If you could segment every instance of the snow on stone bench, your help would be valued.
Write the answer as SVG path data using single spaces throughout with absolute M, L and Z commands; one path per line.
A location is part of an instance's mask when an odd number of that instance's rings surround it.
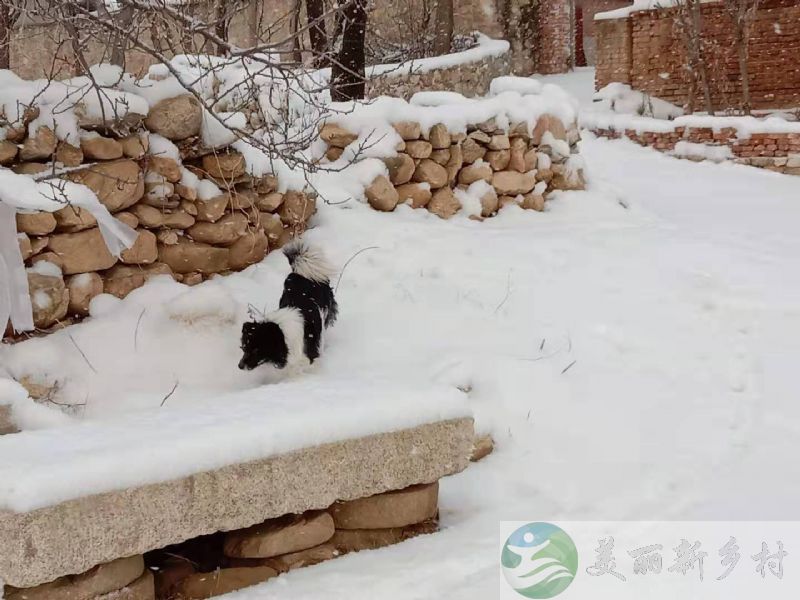
M 0 580 L 17 587 L 31 587 L 120 558 L 132 556 L 206 534 L 243 528 L 283 515 L 331 507 L 338 500 L 352 500 L 433 481 L 466 468 L 473 443 L 472 417 L 459 392 L 448 388 L 402 388 L 382 382 L 326 381 L 311 379 L 222 396 L 191 411 L 167 406 L 160 410 L 114 419 L 0 437 L 0 514 Z

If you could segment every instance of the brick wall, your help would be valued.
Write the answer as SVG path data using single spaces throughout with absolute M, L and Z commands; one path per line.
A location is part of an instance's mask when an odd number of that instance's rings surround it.
M 539 0 L 536 10 L 536 16 L 538 23 L 538 28 L 535 46 L 535 59 L 537 72 L 545 74 L 566 72 L 570 68 L 571 50 L 573 42 L 569 2 L 562 0 Z
M 672 9 L 635 12 L 627 19 L 597 22 L 598 52 L 597 86 L 601 87 L 613 81 L 629 83 L 636 89 L 679 105 L 686 105 L 689 95 L 689 80 L 685 69 L 686 57 Z M 763 0 L 753 25 L 749 60 L 751 101 L 754 108 L 784 108 L 800 106 L 800 0 Z M 706 56 L 710 69 L 713 101 L 716 109 L 733 108 L 741 105 L 741 82 L 732 25 L 719 3 L 703 5 L 703 26 Z
M 579 0 L 578 3 L 581 7 L 583 11 L 583 28 L 584 47 L 588 64 L 593 65 L 597 62 L 597 22 L 594 21 L 594 16 L 599 13 L 631 5 L 631 0 Z

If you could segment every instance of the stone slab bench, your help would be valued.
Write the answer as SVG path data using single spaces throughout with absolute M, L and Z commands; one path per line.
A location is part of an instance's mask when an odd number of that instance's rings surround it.
M 90 422 L 70 427 L 8 435 L 0 438 L 0 580 L 18 588 L 29 588 L 115 560 L 136 555 L 207 534 L 244 528 L 287 514 L 327 508 L 338 501 L 348 501 L 418 484 L 432 483 L 467 467 L 473 445 L 473 422 L 460 394 L 453 389 L 382 391 L 380 383 L 335 385 L 312 383 L 278 385 L 205 403 L 190 412 L 182 407 L 134 415 L 126 419 Z

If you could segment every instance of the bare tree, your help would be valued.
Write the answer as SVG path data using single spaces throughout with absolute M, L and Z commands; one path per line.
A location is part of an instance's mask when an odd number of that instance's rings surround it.
M 759 0 L 724 0 L 724 7 L 733 24 L 733 30 L 738 59 L 741 82 L 741 109 L 746 114 L 751 114 L 751 102 L 749 84 L 749 70 L 748 66 L 749 54 L 749 45 L 753 21 L 758 11 Z
M 677 0 L 675 11 L 675 24 L 682 39 L 687 53 L 687 68 L 690 84 L 688 108 L 689 112 L 693 112 L 698 91 L 702 93 L 706 112 L 711 115 L 715 114 L 711 90 L 708 65 L 704 48 L 703 22 L 701 6 L 703 0 Z
M 332 65 L 331 86 L 331 96 L 334 101 L 343 101 L 361 99 L 365 97 L 365 38 L 367 22 L 367 0 L 350 0 L 343 8 L 341 12 L 341 27 L 333 46 L 337 59 Z
M 452 40 L 454 32 L 454 19 L 453 0 L 436 0 L 436 11 L 434 21 L 434 52 L 439 55 L 449 53 L 451 50 Z
M 325 17 L 325 13 L 324 0 L 306 0 L 306 14 L 308 23 L 310 44 L 313 55 L 313 62 L 314 66 L 323 66 L 327 63 L 328 39 Z

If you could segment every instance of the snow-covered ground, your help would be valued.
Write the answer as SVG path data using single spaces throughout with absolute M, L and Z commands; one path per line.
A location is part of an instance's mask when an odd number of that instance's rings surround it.
M 346 269 L 337 292 L 342 311 L 314 378 L 375 378 L 422 385 L 437 382 L 466 388 L 480 428 L 495 435 L 496 453 L 441 484 L 442 532 L 376 551 L 360 553 L 284 575 L 263 585 L 225 597 L 234 600 L 321 598 L 489 598 L 506 589 L 498 570 L 503 520 L 794 519 L 800 502 L 800 481 L 791 476 L 800 443 L 800 407 L 794 370 L 800 350 L 800 179 L 741 166 L 689 163 L 623 141 L 598 140 L 587 134 L 581 146 L 590 179 L 589 191 L 560 194 L 543 214 L 511 208 L 482 224 L 460 218 L 445 222 L 424 211 L 375 212 L 357 203 L 322 207 L 308 239 L 322 245 L 339 266 L 365 247 Z M 248 271 L 191 289 L 164 282 L 146 286 L 121 303 L 110 302 L 102 316 L 54 336 L 0 350 L 0 361 L 11 369 L 35 361 L 86 401 L 85 416 L 103 416 L 113 395 L 130 410 L 155 409 L 177 383 L 168 405 L 190 409 L 195 398 L 257 386 L 259 375 L 238 372 L 236 331 L 248 301 L 261 308 L 275 305 L 287 267 L 279 252 Z M 588 102 L 591 71 L 556 78 Z M 221 298 L 237 301 L 230 314 L 217 314 Z M 79 344 L 93 368 L 73 348 Z

